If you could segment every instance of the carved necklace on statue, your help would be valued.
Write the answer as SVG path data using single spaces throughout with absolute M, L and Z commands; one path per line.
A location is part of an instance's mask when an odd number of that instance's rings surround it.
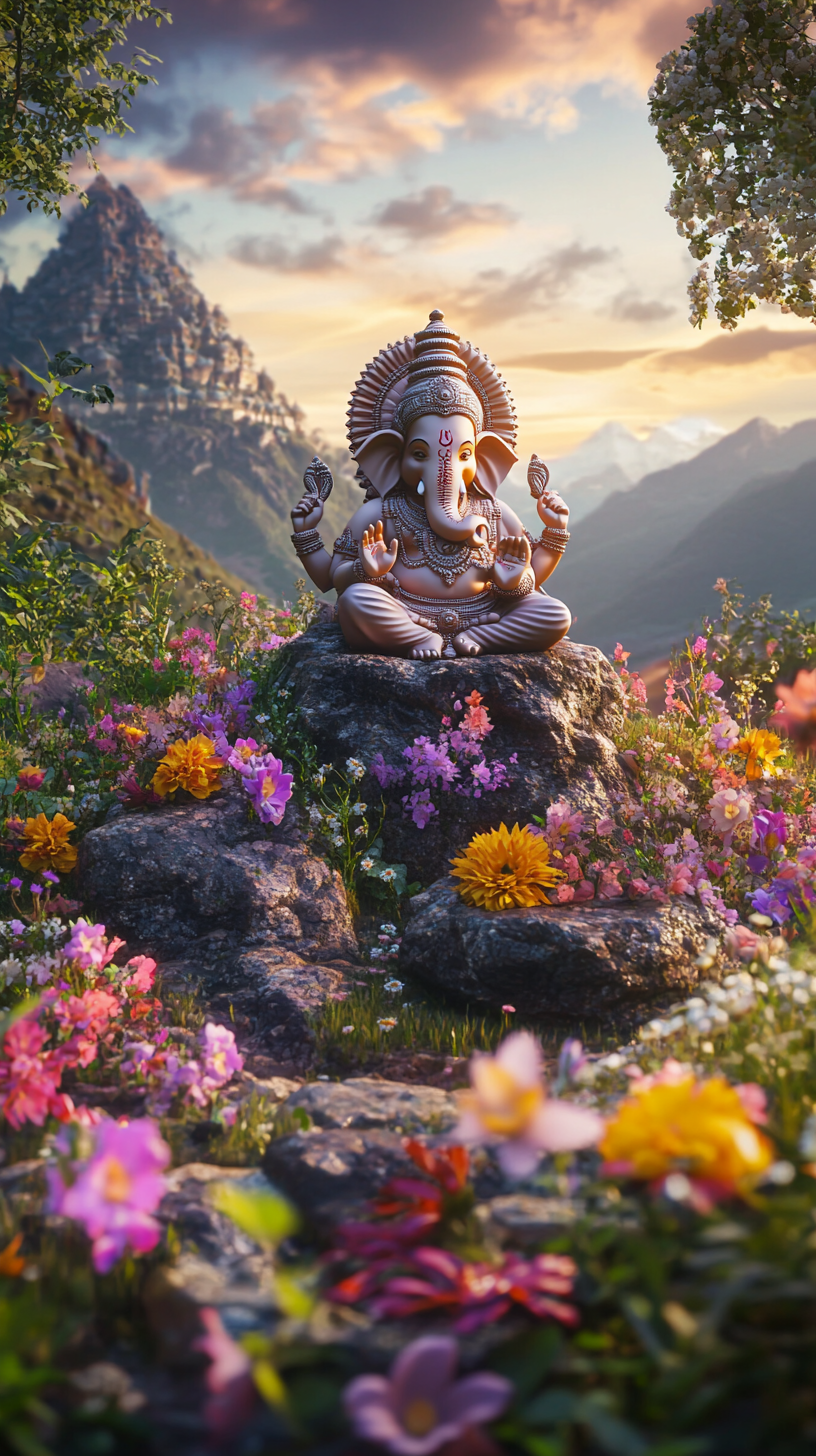
M 487 569 L 492 565 L 496 547 L 499 509 L 494 502 L 481 497 L 473 498 L 474 507 L 488 522 L 489 544 L 474 549 L 467 543 L 450 542 L 438 536 L 429 525 L 425 509 L 402 490 L 390 492 L 383 502 L 383 515 L 392 521 L 399 544 L 399 560 L 409 569 L 429 568 L 441 577 L 447 588 L 471 565 L 480 565 Z M 409 557 L 404 534 L 410 534 L 419 547 L 419 556 Z

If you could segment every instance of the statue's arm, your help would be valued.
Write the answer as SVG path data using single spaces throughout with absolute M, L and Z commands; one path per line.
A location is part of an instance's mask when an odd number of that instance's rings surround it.
M 558 554 L 535 542 L 536 540 L 522 524 L 515 512 L 505 502 L 497 502 L 501 509 L 500 536 L 526 536 L 532 548 L 531 566 L 533 571 L 536 588 L 549 578 L 557 565 L 559 558 Z
M 378 500 L 365 503 L 354 515 L 342 534 L 335 543 L 335 551 L 330 563 L 331 575 L 331 584 L 339 595 L 360 578 L 357 571 L 357 562 L 362 559 L 361 544 L 366 533 L 374 528 L 382 513 L 382 504 Z M 365 574 L 370 574 L 367 568 Z

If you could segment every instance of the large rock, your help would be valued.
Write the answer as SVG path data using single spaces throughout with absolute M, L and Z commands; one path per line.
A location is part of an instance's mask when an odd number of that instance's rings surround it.
M 489 912 L 464 904 L 451 878 L 445 878 L 411 900 L 400 952 L 400 971 L 470 1003 L 498 1008 L 509 1003 L 521 1014 L 553 1019 L 602 1018 L 689 993 L 700 977 L 695 961 L 709 937 L 719 937 L 723 925 L 710 911 L 676 899 L 663 907 L 650 902 L 571 905 Z
M 432 1086 L 412 1085 L 370 1077 L 357 1077 L 338 1083 L 316 1082 L 302 1087 L 287 1098 L 286 1109 L 300 1107 L 306 1111 L 316 1127 L 326 1129 L 390 1128 L 399 1133 L 418 1133 L 431 1128 L 434 1132 L 450 1129 L 457 1119 L 456 1101 L 450 1094 Z
M 259 1031 L 282 1067 L 306 1065 L 311 1037 L 307 1018 L 333 993 L 343 991 L 346 969 L 357 960 L 357 946 L 340 875 L 312 850 L 294 805 L 289 806 L 281 827 L 264 829 L 249 819 L 245 797 L 233 784 L 206 802 L 178 804 L 147 813 L 124 813 L 86 835 L 79 854 L 79 878 L 82 897 L 96 916 L 127 941 L 129 953 L 146 952 L 159 959 L 166 981 L 200 985 L 214 1006 L 221 995 L 225 1016 L 240 1014 Z
M 497 826 L 500 821 L 526 823 L 563 793 L 578 807 L 605 813 L 611 791 L 620 789 L 625 781 L 611 736 L 621 719 L 620 687 L 613 669 L 598 649 L 564 640 L 549 652 L 423 662 L 350 652 L 336 624 L 313 627 L 286 650 L 281 681 L 291 687 L 304 724 L 324 761 L 342 762 L 353 756 L 368 765 L 378 751 L 391 766 L 403 765 L 402 750 L 423 734 L 436 741 L 443 716 L 451 714 L 453 703 L 476 689 L 482 696 L 495 728 L 488 739 L 488 756 L 506 763 L 513 780 L 508 788 L 474 798 L 440 791 L 431 795 L 440 812 L 422 831 L 402 812 L 403 786 L 389 791 L 391 806 L 383 831 L 385 858 L 408 864 L 410 875 L 427 883 L 446 871 L 449 857 L 464 846 L 474 833 Z M 372 777 L 364 785 L 364 797 L 378 804 L 382 792 Z M 508 765 L 514 753 L 518 764 Z

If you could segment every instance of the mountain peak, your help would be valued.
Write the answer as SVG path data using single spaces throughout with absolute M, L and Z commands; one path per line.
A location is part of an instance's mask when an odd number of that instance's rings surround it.
M 89 206 L 74 210 L 57 244 L 21 291 L 6 287 L 0 298 L 0 331 L 18 356 L 38 356 L 40 339 L 52 357 L 61 347 L 74 350 L 98 368 L 100 378 L 113 386 L 118 406 L 132 412 L 148 407 L 151 414 L 192 409 L 227 410 L 234 417 L 247 417 L 286 431 L 299 430 L 303 415 L 277 392 L 265 371 L 258 371 L 247 342 L 230 334 L 222 310 L 210 306 L 133 193 L 124 185 L 116 187 L 101 175 L 88 190 Z

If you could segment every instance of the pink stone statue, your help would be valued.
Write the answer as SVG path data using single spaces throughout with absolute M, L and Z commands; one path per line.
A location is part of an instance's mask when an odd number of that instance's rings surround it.
M 497 499 L 497 490 L 515 462 L 516 418 L 510 391 L 488 358 L 445 324 L 442 312 L 433 310 L 427 327 L 382 351 L 364 371 L 350 399 L 348 437 L 366 499 L 328 553 L 316 530 L 333 483 L 328 469 L 316 458 L 304 476 L 306 493 L 292 511 L 294 549 L 319 590 L 337 589 L 339 622 L 348 645 L 359 651 L 425 659 L 507 652 L 537 652 L 551 647 L 565 635 L 572 619 L 566 605 L 539 589 L 553 572 L 568 541 L 568 508 L 559 495 L 547 489 L 548 469 L 533 455 L 527 477 L 543 526 L 542 534 L 534 539 L 507 505 Z

